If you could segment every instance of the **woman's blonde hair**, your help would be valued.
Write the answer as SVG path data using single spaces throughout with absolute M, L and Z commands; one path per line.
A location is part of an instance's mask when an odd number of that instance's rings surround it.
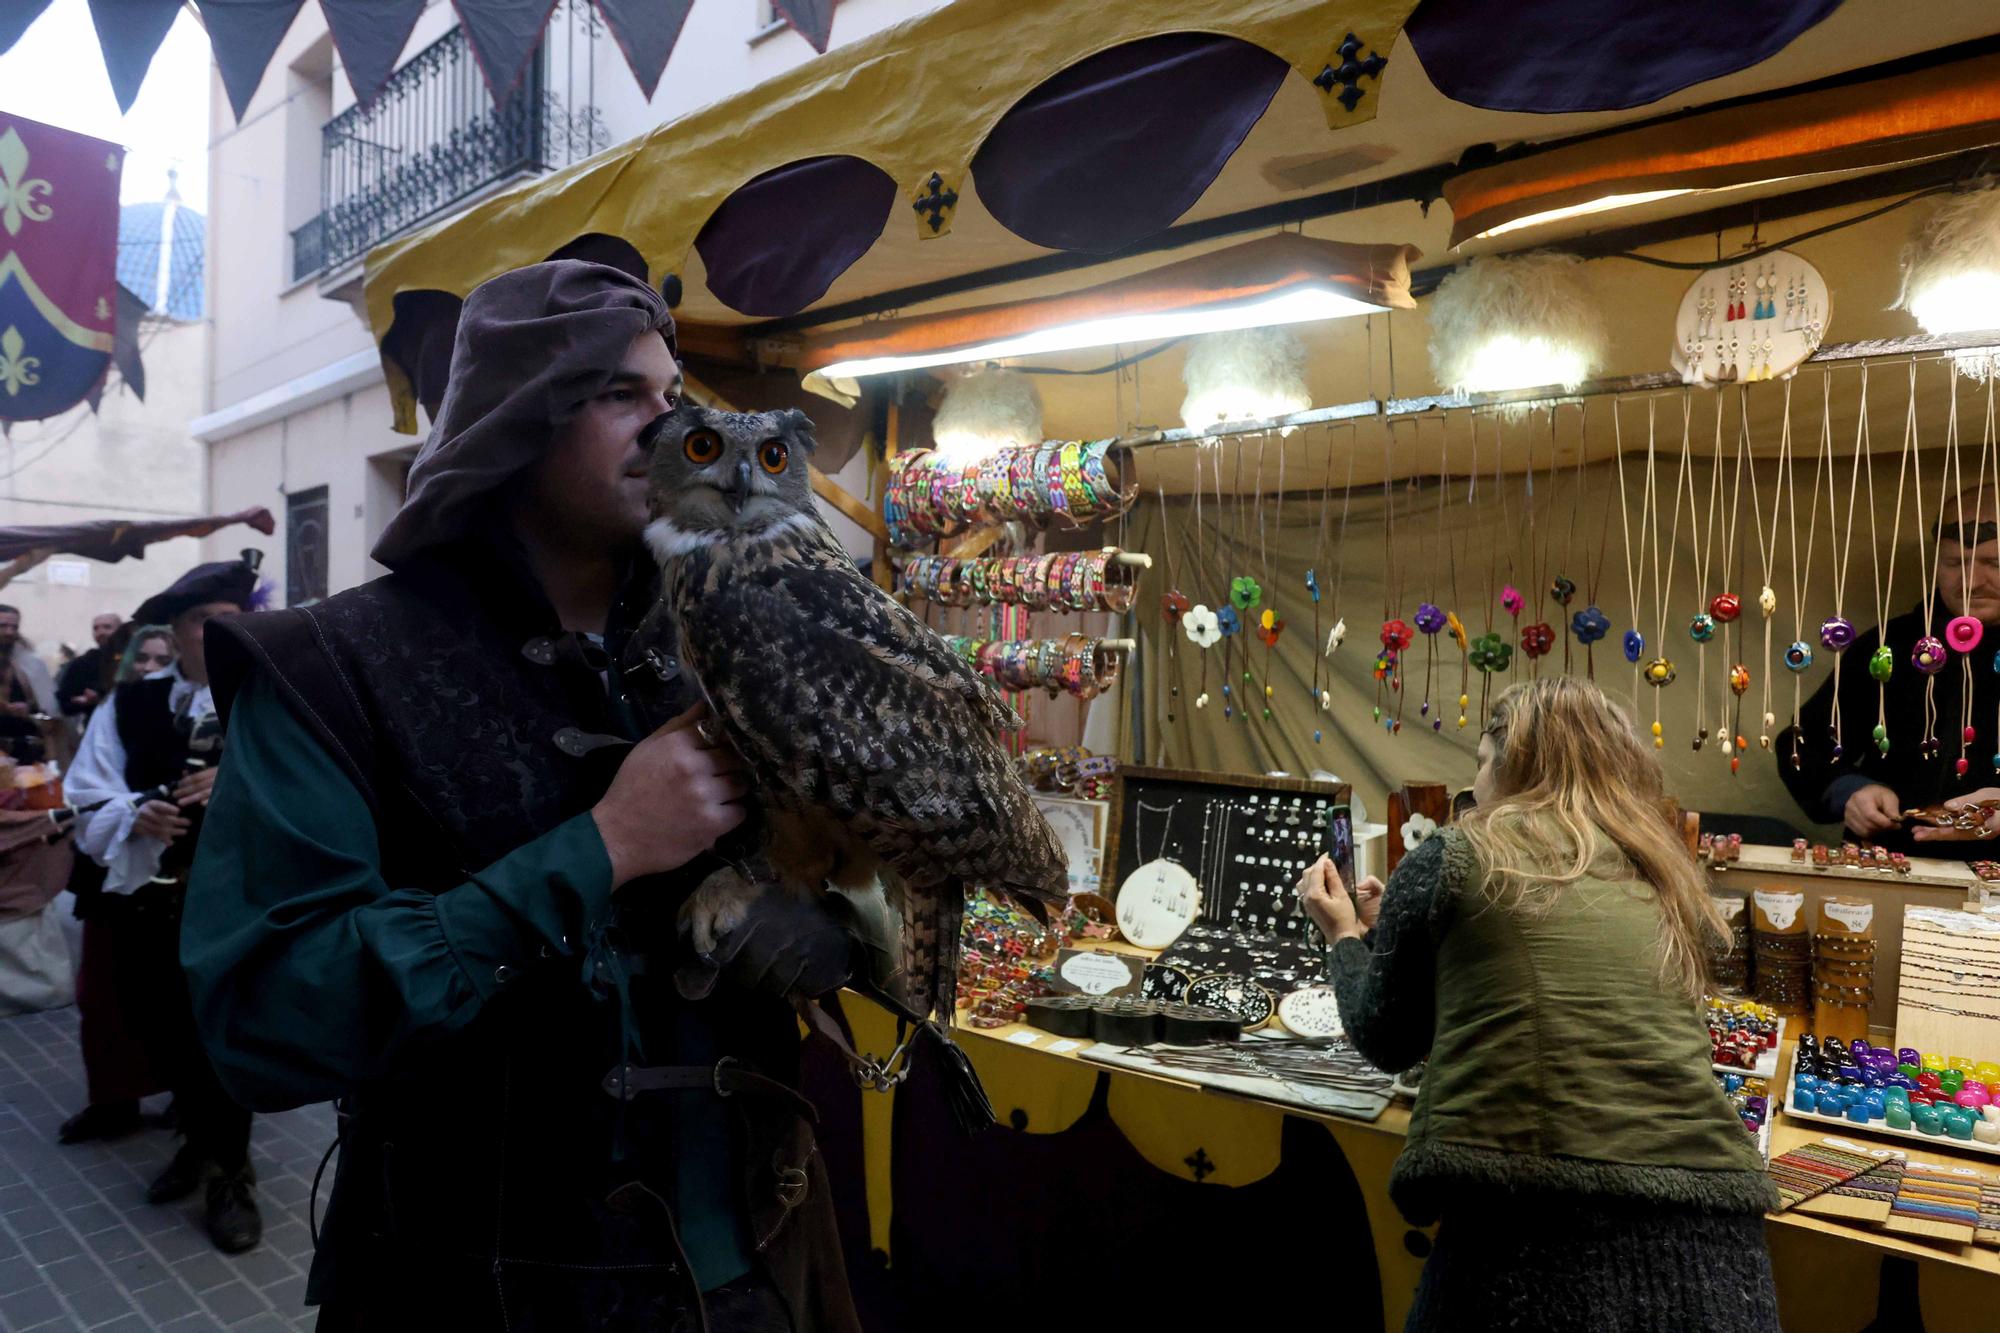
M 1725 926 L 1711 899 L 1705 877 L 1666 812 L 1661 769 L 1653 753 L 1638 740 L 1627 714 L 1592 683 L 1565 676 L 1516 684 L 1498 696 L 1487 729 L 1495 750 L 1494 798 L 1463 817 L 1459 826 L 1477 857 L 1494 900 L 1532 909 L 1587 875 L 1604 874 L 1605 839 L 1622 851 L 1634 874 L 1654 887 L 1662 913 L 1662 978 L 1692 998 L 1702 995 L 1711 948 L 1727 939 Z

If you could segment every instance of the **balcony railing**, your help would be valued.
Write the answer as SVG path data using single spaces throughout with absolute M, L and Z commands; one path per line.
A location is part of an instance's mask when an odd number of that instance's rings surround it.
M 292 234 L 294 281 L 341 267 L 381 241 L 436 215 L 497 181 L 562 166 L 609 145 L 609 136 L 588 88 L 578 89 L 574 67 L 561 80 L 583 102 L 572 109 L 551 89 L 550 62 L 558 58 L 588 70 L 598 21 L 588 2 L 568 0 L 551 20 L 551 31 L 509 101 L 495 108 L 461 29 L 455 28 L 400 67 L 373 101 L 340 114 L 322 128 L 321 214 Z

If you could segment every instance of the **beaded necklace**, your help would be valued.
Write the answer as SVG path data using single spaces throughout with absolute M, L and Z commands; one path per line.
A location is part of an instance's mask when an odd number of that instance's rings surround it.
M 1726 682 L 1730 697 L 1725 698 L 1719 711 L 1718 722 L 1728 721 L 1721 734 L 1723 756 L 1728 760 L 1732 777 L 1740 770 L 1740 753 L 1748 746 L 1741 727 L 1742 700 L 1751 682 L 1747 666 L 1741 661 L 1743 632 L 1740 623 L 1740 596 L 1725 591 L 1710 599 L 1709 613 L 1722 627 L 1723 647 L 1727 656 L 1732 628 L 1735 635 L 1736 652 Z M 1747 387 L 1738 386 L 1739 426 L 1734 476 L 1727 524 L 1723 568 L 1725 578 L 1732 563 L 1743 559 L 1749 544 L 1737 545 L 1743 479 L 1749 452 Z M 1756 486 L 1753 472 L 1750 483 L 1754 502 Z M 1736 587 L 1743 586 L 1740 563 Z M 1717 392 L 1718 408 L 1724 394 Z
M 1822 426 L 1815 464 L 1812 496 L 1809 506 L 1808 539 L 1804 561 L 1799 558 L 1796 530 L 1795 460 L 1786 461 L 1784 471 L 1786 491 L 1792 496 L 1789 531 L 1792 566 L 1793 617 L 1794 639 L 1787 647 L 1782 659 L 1794 678 L 1794 700 L 1791 717 L 1792 748 L 1790 757 L 1794 772 L 1803 768 L 1802 711 L 1802 674 L 1813 662 L 1812 646 L 1803 639 L 1805 607 L 1816 534 L 1818 503 L 1823 478 L 1831 485 L 1832 445 L 1830 410 L 1831 370 L 1822 370 Z M 1833 533 L 1830 510 L 1830 542 Z
M 1921 478 L 1921 446 L 1917 438 L 1916 405 L 1916 360 L 1909 361 L 1906 435 L 1912 455 L 1912 477 L 1916 509 L 1917 550 L 1920 583 L 1923 589 L 1923 634 L 1911 651 L 1911 665 L 1924 675 L 1924 732 L 1918 752 L 1926 760 L 1935 758 L 1941 749 L 1936 734 L 1935 676 L 1947 662 L 1947 650 L 1933 634 L 1944 493 L 1950 482 L 1949 457 L 1956 429 L 1955 394 L 1948 428 L 1947 463 L 1940 466 L 1940 491 L 1936 526 L 1928 560 L 1923 539 L 1923 484 Z
M 1156 479 L 1156 490 L 1160 508 L 1161 544 L 1165 552 L 1170 591 L 1162 597 L 1162 615 L 1168 627 L 1166 647 L 1168 662 L 1169 694 L 1165 714 L 1169 726 L 1175 722 L 1180 689 L 1180 677 L 1174 632 L 1190 605 L 1179 589 L 1178 561 L 1163 484 Z
M 1571 616 L 1570 632 L 1585 649 L 1587 678 L 1594 681 L 1594 645 L 1608 633 L 1610 621 L 1599 606 L 1599 590 L 1608 551 L 1609 506 L 1604 506 L 1601 516 L 1599 545 L 1593 562 L 1586 556 L 1585 608 Z M 1573 504 L 1581 504 L 1583 497 L 1583 470 L 1588 451 L 1587 410 L 1579 419 L 1578 461 Z M 1615 416 L 1617 405 L 1615 399 L 1611 407 Z M 1566 668 L 1568 664 L 1568 649 L 1566 644 Z M 1621 520 L 1623 515 L 1621 489 Z M 1622 488 L 1622 459 L 1620 473 Z
M 1684 503 L 1692 493 L 1691 468 L 1691 391 L 1682 390 L 1682 433 L 1678 474 L 1674 486 L 1675 501 L 1671 527 L 1663 532 L 1658 522 L 1658 490 L 1653 488 L 1654 503 L 1653 522 L 1654 545 L 1653 554 L 1655 593 L 1658 623 L 1656 644 L 1663 652 L 1648 661 L 1643 678 L 1658 691 L 1673 683 L 1677 673 L 1673 662 L 1664 655 L 1667 623 L 1676 563 L 1672 557 L 1678 538 L 1680 516 Z M 1655 717 L 1651 729 L 1657 749 L 1664 746 L 1660 696 L 1655 694 Z M 1653 413 L 1649 404 L 1649 459 L 1652 454 Z M 1666 558 L 1662 561 L 1661 540 L 1664 535 Z
M 1892 586 L 1900 534 L 1901 510 L 1914 439 L 1913 431 L 1906 432 L 1899 474 L 1886 579 L 1878 581 L 1874 590 L 1878 624 L 1883 640 L 1871 656 L 1868 669 L 1878 688 L 1878 710 L 1872 737 L 1879 753 L 1887 754 L 1890 742 L 1886 729 L 1886 682 L 1892 677 L 1894 666 L 1893 650 L 1887 641 L 1888 594 Z M 1864 361 L 1861 410 L 1855 469 L 1860 472 L 1862 458 L 1872 444 L 1866 407 L 1869 367 Z M 1881 567 L 1872 467 L 1867 470 L 1870 515 L 1871 555 L 1878 574 Z M 1839 715 L 1835 713 L 1833 758 L 1837 760 L 1842 756 Z M 1860 488 L 1851 485 L 1847 554 L 1851 554 L 1853 534 L 1851 517 L 1854 493 Z M 1852 642 L 1853 627 L 1840 616 L 1826 623 L 1846 626 L 1846 638 L 1840 647 Z M 1839 660 L 1835 660 L 1835 695 L 1838 699 Z M 1826 625 L 1822 626 L 1822 642 L 1826 642 Z
M 1714 456 L 1710 470 L 1711 481 L 1706 509 L 1706 541 L 1695 526 L 1692 472 L 1688 476 L 1691 534 L 1696 555 L 1696 597 L 1700 598 L 1714 570 L 1713 548 L 1719 517 L 1722 466 L 1721 441 L 1724 395 L 1721 389 L 1715 391 Z M 1709 736 L 1706 708 L 1706 645 L 1714 637 L 1716 622 L 1713 613 L 1703 606 L 1690 618 L 1688 633 L 1697 645 L 1697 733 L 1692 743 L 1693 751 L 1701 751 Z
M 1264 588 L 1269 595 L 1264 608 L 1258 618 L 1258 636 L 1265 646 L 1262 719 L 1267 722 L 1272 719 L 1272 652 L 1286 624 L 1277 614 L 1276 586 L 1272 579 L 1268 543 L 1269 529 L 1259 523 L 1260 557 Z M 1277 528 L 1282 544 L 1286 465 L 1286 438 L 1281 434 L 1278 441 L 1278 475 L 1274 518 L 1270 526 Z M 1260 446 L 1260 501 L 1262 451 Z
M 1983 639 L 1983 626 L 1977 618 L 1970 615 L 1972 550 L 1978 539 L 1977 497 L 1983 494 L 1988 453 L 1982 440 L 1976 484 L 1970 494 L 1975 497 L 1972 516 L 1965 512 L 1962 459 L 1958 428 L 1958 376 L 1955 368 L 1947 364 L 1948 391 L 1951 395 L 1948 431 L 1951 443 L 1953 506 L 1957 516 L 1957 537 L 1961 548 L 1960 583 L 1961 613 L 1946 624 L 1945 637 L 1948 646 L 1959 653 L 1961 694 L 1958 720 L 1961 743 L 1961 752 L 1954 764 L 1954 772 L 1962 781 L 1970 774 L 1969 752 L 1976 735 L 1972 722 L 1973 675 L 1971 655 Z M 1944 514 L 1942 507 L 1939 514 L 1939 537 L 1941 542 Z
M 1419 716 L 1430 720 L 1434 731 L 1442 730 L 1443 708 L 1432 718 L 1432 693 L 1436 670 L 1436 635 L 1446 627 L 1446 614 L 1435 600 L 1420 602 L 1415 619 L 1416 628 L 1425 636 L 1427 656 L 1423 696 Z M 1431 552 L 1425 567 L 1431 572 L 1433 585 L 1431 594 L 1434 599 L 1439 596 L 1435 584 L 1440 553 L 1445 545 L 1444 503 L 1449 480 L 1447 451 L 1448 433 L 1445 421 L 1440 417 L 1440 457 L 1437 516 L 1435 531 L 1436 550 Z M 1419 444 L 1421 444 L 1421 428 L 1419 424 Z
M 1310 653 L 1312 661 L 1311 703 L 1314 719 L 1313 739 L 1316 745 L 1322 742 L 1323 733 L 1318 714 L 1330 708 L 1330 693 L 1321 687 L 1322 653 L 1320 648 L 1321 608 L 1322 592 L 1317 572 L 1325 563 L 1333 458 L 1334 433 L 1330 425 L 1326 430 L 1326 448 L 1313 562 L 1306 571 L 1305 580 L 1313 610 L 1313 636 L 1310 642 Z
M 1772 674 L 1770 669 L 1772 642 L 1772 620 L 1779 604 L 1772 581 L 1780 512 L 1783 504 L 1785 485 L 1791 457 L 1791 409 L 1794 378 L 1785 379 L 1779 453 L 1768 537 L 1764 526 L 1758 489 L 1753 476 L 1752 490 L 1753 508 L 1761 560 L 1762 576 L 1758 602 L 1763 622 L 1762 672 L 1763 676 L 1760 715 L 1759 747 L 1768 751 L 1771 747 L 1771 732 L 1775 722 L 1772 701 Z
M 1622 444 L 1622 399 L 1614 399 L 1612 403 L 1615 460 L 1618 472 L 1620 502 L 1619 509 L 1625 557 L 1630 626 L 1622 638 L 1622 651 L 1634 670 L 1631 691 L 1635 713 L 1639 705 L 1640 664 L 1645 650 L 1644 635 L 1638 627 L 1644 620 L 1642 604 L 1643 579 L 1630 529 L 1630 513 Z M 1648 398 L 1648 431 L 1647 454 L 1641 503 L 1641 527 L 1637 549 L 1644 552 L 1654 493 L 1654 402 Z

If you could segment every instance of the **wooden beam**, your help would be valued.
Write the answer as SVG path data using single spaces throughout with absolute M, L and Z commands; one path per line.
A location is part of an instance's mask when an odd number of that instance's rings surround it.
M 1003 535 L 1004 529 L 1000 526 L 994 525 L 980 528 L 972 533 L 962 542 L 948 553 L 952 559 L 970 559 L 978 557 L 988 550 Z
M 855 497 L 815 467 L 810 474 L 812 490 L 821 498 L 879 542 L 887 542 L 887 530 L 883 518 L 870 505 Z

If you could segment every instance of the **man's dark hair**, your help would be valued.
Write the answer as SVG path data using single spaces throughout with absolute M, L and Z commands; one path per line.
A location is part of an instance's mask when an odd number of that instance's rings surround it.
M 0 604 L 0 614 L 6 614 L 10 613 L 18 617 L 22 616 L 18 608 L 10 605 Z

